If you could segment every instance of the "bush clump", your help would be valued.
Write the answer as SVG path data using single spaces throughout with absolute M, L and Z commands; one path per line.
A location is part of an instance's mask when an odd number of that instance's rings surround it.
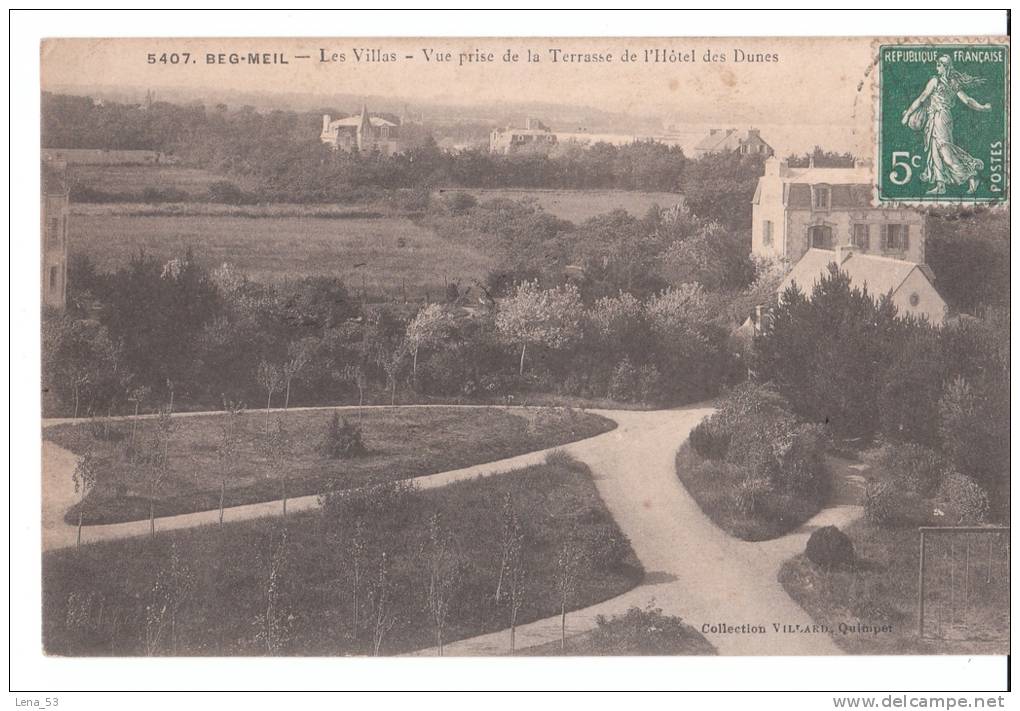
M 346 419 L 341 417 L 338 412 L 334 412 L 318 447 L 319 453 L 328 458 L 337 459 L 344 459 L 362 456 L 368 452 L 363 441 L 361 427 L 356 424 L 348 423 Z
M 641 609 L 635 606 L 628 609 L 625 614 L 610 618 L 600 615 L 596 618 L 597 629 L 592 632 L 590 639 L 590 649 L 585 650 L 587 654 L 616 656 L 632 655 L 715 654 L 715 649 L 696 630 L 685 623 L 682 618 L 663 614 L 660 608 Z
M 736 506 L 743 513 L 750 516 L 761 514 L 766 504 L 768 497 L 774 492 L 775 488 L 770 480 L 766 477 L 752 473 L 747 476 L 737 485 L 736 494 Z
M 887 528 L 926 525 L 931 523 L 932 513 L 931 502 L 923 498 L 916 492 L 906 490 L 894 481 L 871 482 L 865 489 L 864 500 L 864 510 L 866 519 L 879 526 Z
M 851 566 L 856 558 L 853 543 L 847 535 L 834 526 L 827 526 L 814 531 L 808 539 L 805 552 L 808 559 L 815 564 L 824 568 L 842 568 Z
M 952 525 L 975 525 L 983 523 L 988 519 L 989 509 L 989 503 L 987 494 L 973 478 L 954 472 L 946 476 L 938 490 L 936 498 L 944 514 Z
M 730 441 L 730 433 L 720 427 L 713 416 L 702 421 L 690 432 L 690 443 L 695 452 L 704 459 L 721 460 L 726 456 Z
M 930 448 L 912 443 L 887 444 L 877 455 L 876 465 L 890 474 L 897 483 L 905 490 L 914 492 L 926 498 L 934 495 L 944 477 L 946 466 L 937 453 Z

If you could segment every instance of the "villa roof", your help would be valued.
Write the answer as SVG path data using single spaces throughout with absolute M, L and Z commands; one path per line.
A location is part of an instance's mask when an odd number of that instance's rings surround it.
M 330 122 L 330 127 L 351 127 L 355 128 L 362 124 L 362 117 L 359 115 L 349 117 L 335 120 Z M 373 127 L 378 127 L 387 126 L 394 127 L 396 124 L 380 117 L 373 116 L 368 118 Z
M 934 283 L 934 275 L 928 266 L 904 260 L 859 253 L 850 253 L 838 267 L 849 276 L 852 286 L 866 288 L 872 296 L 877 297 L 890 292 L 895 293 L 908 277 L 915 269 L 920 271 L 930 283 Z M 813 287 L 828 274 L 829 265 L 837 262 L 837 255 L 836 251 L 813 248 L 808 250 L 783 280 L 778 289 L 778 293 L 782 294 L 794 281 L 800 290 L 810 296 Z

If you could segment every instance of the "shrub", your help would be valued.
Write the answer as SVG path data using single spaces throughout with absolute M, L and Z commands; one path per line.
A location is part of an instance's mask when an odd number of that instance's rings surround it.
M 880 526 L 890 526 L 898 521 L 902 510 L 900 493 L 896 487 L 888 482 L 871 482 L 866 488 L 864 498 L 864 511 L 866 519 Z
M 607 618 L 602 615 L 596 617 L 597 628 L 591 633 L 590 648 L 584 648 L 587 654 L 616 656 L 635 655 L 713 654 L 714 649 L 696 630 L 684 623 L 680 617 L 666 615 L 658 608 L 641 609 L 637 607 L 630 607 L 625 614 Z
M 609 391 L 609 398 L 623 401 L 636 399 L 638 392 L 639 369 L 625 356 L 616 366 L 611 377 Z
M 337 459 L 345 459 L 364 455 L 367 451 L 363 441 L 360 425 L 348 423 L 346 419 L 341 417 L 335 410 L 318 447 L 319 453 L 328 458 Z
M 716 417 L 712 416 L 699 423 L 690 433 L 690 444 L 694 451 L 701 457 L 705 459 L 721 460 L 726 456 L 730 441 L 730 434 L 720 424 Z
M 553 466 L 557 466 L 576 471 L 584 471 L 586 466 L 564 449 L 557 448 L 547 453 L 545 459 L 546 464 Z
M 739 510 L 746 515 L 755 515 L 761 513 L 768 498 L 773 492 L 775 488 L 769 478 L 750 473 L 736 486 L 736 504 Z
M 777 474 L 777 484 L 783 491 L 794 491 L 805 494 L 816 499 L 824 498 L 828 493 L 830 486 L 830 474 L 824 458 L 826 434 L 821 425 L 805 424 L 797 427 L 793 432 L 786 450 L 781 459 Z
M 444 206 L 452 214 L 458 215 L 466 213 L 477 205 L 477 199 L 472 195 L 468 193 L 460 191 L 444 194 L 443 199 Z
M 953 525 L 974 525 L 982 523 L 988 519 L 989 505 L 987 494 L 974 479 L 965 475 L 954 472 L 947 475 L 939 487 L 936 498 L 948 519 Z
M 334 479 L 331 486 L 319 497 L 327 527 L 343 526 L 348 527 L 359 521 L 374 527 L 383 526 L 386 521 L 411 520 L 419 513 L 422 502 L 420 494 L 413 482 L 406 480 L 394 480 L 366 487 L 353 488 L 342 488 L 342 483 Z
M 814 531 L 808 539 L 805 552 L 808 559 L 820 567 L 827 568 L 849 567 L 856 559 L 854 548 L 851 540 L 847 535 L 834 526 L 827 526 Z
M 905 490 L 915 492 L 923 496 L 932 496 L 938 488 L 944 475 L 945 464 L 933 449 L 912 443 L 887 444 L 879 453 L 876 459 L 876 465 L 890 474 L 895 481 Z
M 597 570 L 608 571 L 617 569 L 626 563 L 631 550 L 629 540 L 617 527 L 614 522 L 610 521 L 603 524 L 594 525 L 581 535 L 583 548 L 593 568 Z
M 646 364 L 639 368 L 637 376 L 637 395 L 641 402 L 646 403 L 653 403 L 662 399 L 662 394 L 663 378 L 658 368 L 653 364 Z
M 866 487 L 864 499 L 864 510 L 866 518 L 877 525 L 884 527 L 897 527 L 923 525 L 930 521 L 930 505 L 915 492 L 906 491 L 893 482 L 873 482 Z

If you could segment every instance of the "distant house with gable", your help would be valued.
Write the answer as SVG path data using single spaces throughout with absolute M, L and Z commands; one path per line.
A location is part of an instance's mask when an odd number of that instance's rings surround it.
M 330 114 L 324 114 L 320 137 L 323 143 L 329 145 L 335 150 L 367 152 L 377 151 L 387 156 L 402 152 L 399 125 L 379 116 L 371 116 L 364 104 L 359 115 L 333 120 Z
M 701 139 L 694 147 L 692 153 L 695 158 L 699 158 L 709 154 L 733 151 L 746 155 L 772 156 L 774 151 L 772 147 L 761 138 L 759 129 L 752 128 L 742 131 L 732 128 L 727 129 L 711 129 L 708 135 Z
M 772 157 L 767 160 L 752 200 L 752 255 L 767 259 L 780 259 L 794 264 L 811 249 L 831 250 L 841 246 L 852 246 L 858 254 L 889 257 L 924 264 L 925 220 L 921 213 L 909 207 L 873 206 L 871 201 L 873 180 L 871 163 L 860 162 L 849 168 L 790 167 L 786 161 Z
M 491 131 L 490 135 L 489 152 L 507 155 L 518 153 L 547 153 L 555 147 L 558 141 L 557 134 L 552 132 L 548 126 L 538 119 L 529 117 L 525 120 L 525 124 L 523 128 L 512 127 L 498 128 Z
M 810 249 L 784 278 L 778 289 L 779 298 L 792 283 L 810 298 L 814 286 L 828 276 L 831 265 L 835 265 L 850 278 L 851 287 L 866 288 L 870 296 L 877 300 L 888 293 L 899 314 L 925 318 L 934 325 L 941 325 L 946 317 L 947 305 L 934 286 L 935 275 L 927 265 L 898 259 L 857 252 L 852 246 L 841 246 L 834 250 Z

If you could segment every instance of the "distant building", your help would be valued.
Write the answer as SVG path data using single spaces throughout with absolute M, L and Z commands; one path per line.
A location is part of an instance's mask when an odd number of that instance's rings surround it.
M 323 124 L 320 136 L 323 143 L 332 146 L 334 150 L 369 152 L 377 151 L 388 156 L 402 152 L 399 125 L 378 116 L 370 116 L 367 111 L 367 107 L 363 106 L 360 115 L 334 120 L 327 114 L 323 114 Z
M 63 310 L 66 306 L 67 283 L 68 241 L 69 190 L 66 172 L 66 163 L 56 161 L 42 162 L 41 171 L 42 182 L 41 191 L 41 273 L 42 304 L 47 307 Z
M 809 298 L 815 285 L 828 275 L 830 265 L 834 264 L 849 276 L 852 287 L 867 288 L 869 295 L 876 300 L 889 293 L 900 315 L 910 315 L 927 318 L 933 325 L 941 325 L 946 317 L 946 304 L 934 286 L 935 276 L 927 265 L 891 258 L 859 253 L 851 246 L 841 246 L 834 250 L 810 249 L 784 278 L 778 290 L 780 296 L 794 282 Z
M 493 153 L 505 154 L 522 153 L 548 153 L 557 143 L 557 135 L 538 119 L 527 117 L 524 128 L 517 128 L 509 127 L 493 130 L 490 134 L 489 150 Z
M 774 152 L 772 147 L 761 138 L 759 129 L 751 128 L 744 131 L 739 131 L 734 128 L 727 129 L 711 129 L 709 133 L 694 146 L 692 153 L 696 159 L 710 154 L 734 151 L 747 155 L 753 155 L 772 156 Z
M 504 154 L 529 153 L 548 153 L 558 146 L 572 144 L 583 147 L 588 147 L 601 143 L 617 146 L 622 146 L 638 143 L 659 143 L 671 146 L 678 146 L 682 144 L 682 139 L 674 135 L 647 135 L 624 133 L 600 133 L 581 128 L 565 131 L 554 131 L 537 118 L 527 118 L 523 128 L 507 127 L 493 130 L 490 134 L 489 148 L 491 153 Z
M 852 168 L 790 168 L 786 162 L 772 157 L 765 162 L 764 174 L 759 180 L 752 202 L 752 255 L 795 263 L 812 248 L 831 250 L 839 246 L 852 246 L 860 254 L 879 255 L 916 263 L 924 263 L 925 222 L 922 214 L 911 208 L 873 207 L 871 203 L 872 185 L 871 165 L 860 163 Z

